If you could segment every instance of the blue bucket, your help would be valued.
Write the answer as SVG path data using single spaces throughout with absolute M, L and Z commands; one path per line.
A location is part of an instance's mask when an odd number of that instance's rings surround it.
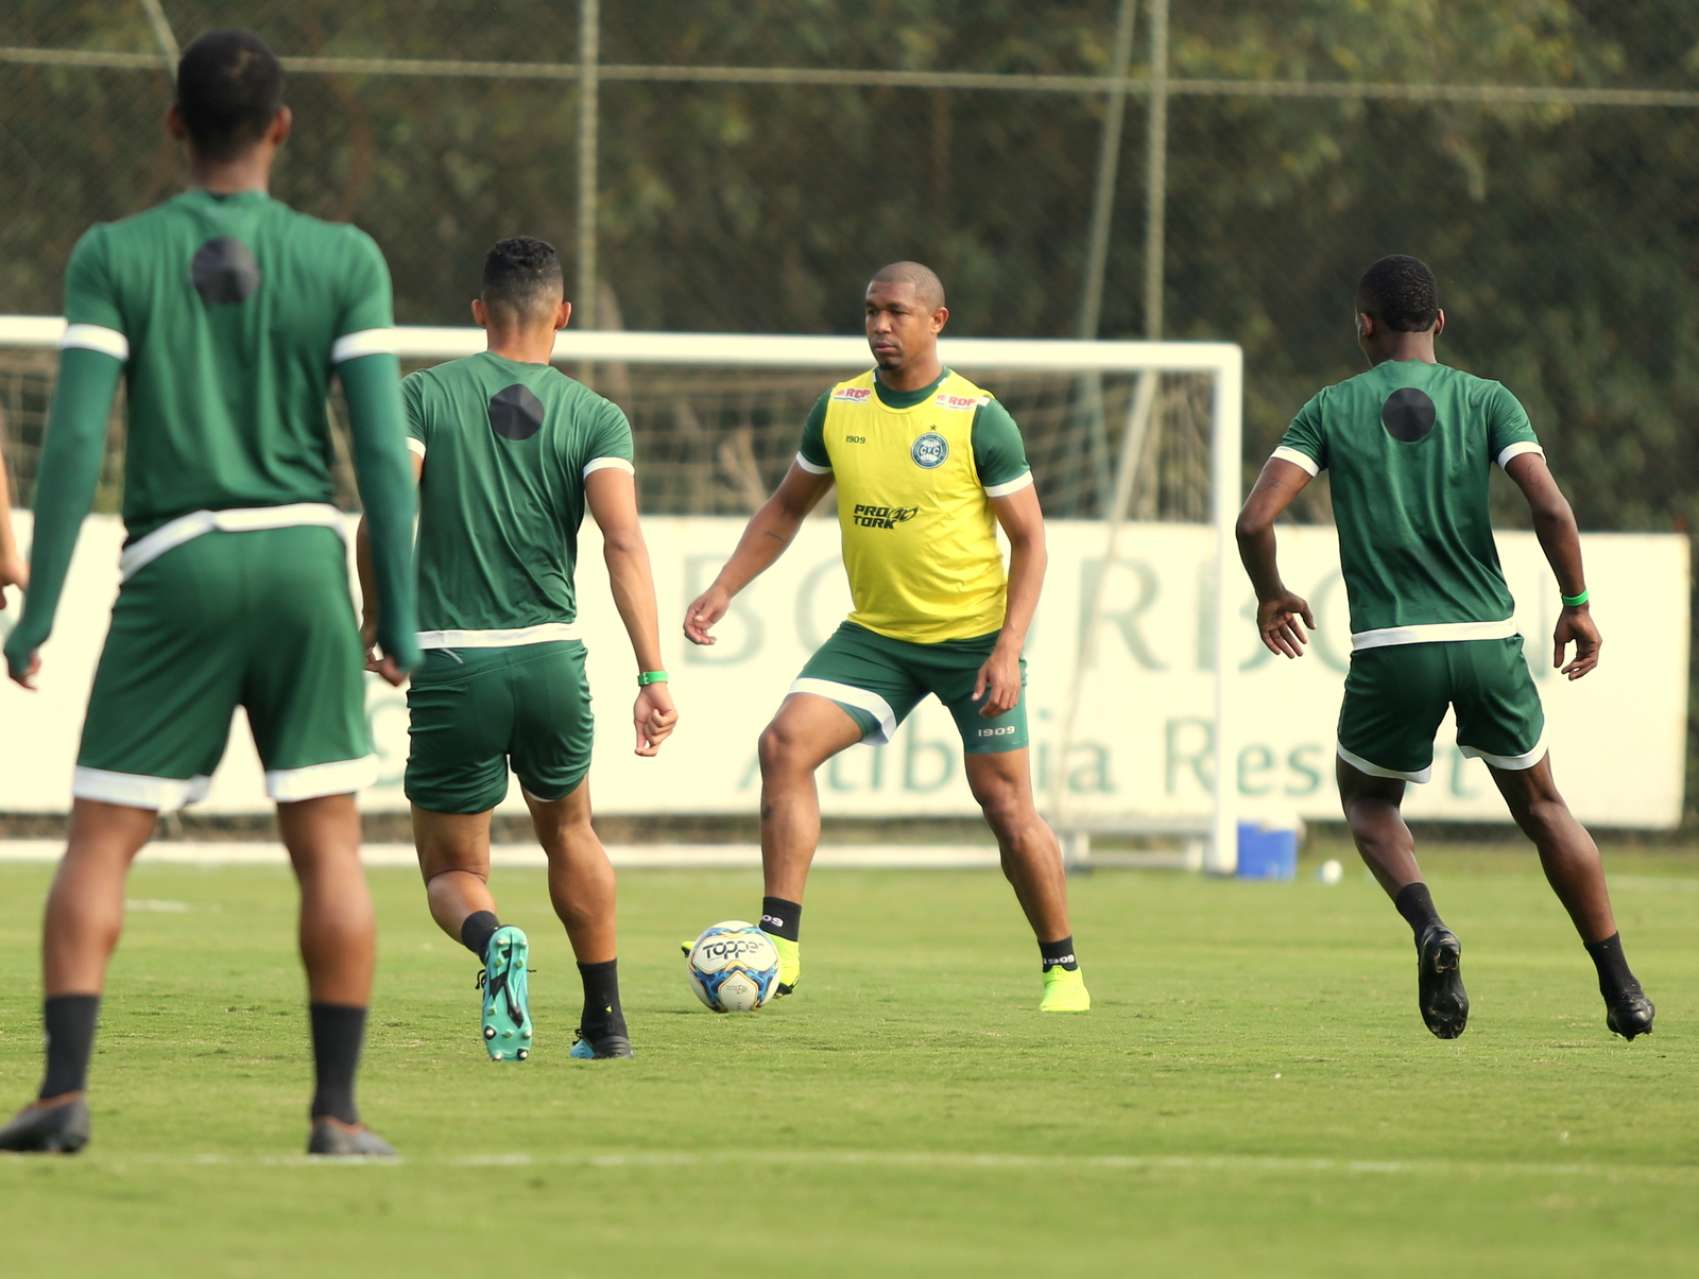
M 1236 873 L 1239 878 L 1289 880 L 1296 877 L 1298 855 L 1299 831 L 1293 823 L 1242 821 L 1238 823 L 1238 852 Z

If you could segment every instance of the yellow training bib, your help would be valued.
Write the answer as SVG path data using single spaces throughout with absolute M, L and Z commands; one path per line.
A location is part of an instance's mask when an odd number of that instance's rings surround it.
M 982 485 L 973 452 L 972 430 L 977 410 L 992 400 L 988 393 L 952 371 L 919 404 L 895 409 L 880 400 L 873 370 L 835 386 L 829 395 L 822 433 L 836 486 L 844 561 L 855 607 L 848 620 L 882 635 L 909 642 L 932 643 L 987 635 L 1003 627 L 1007 578 L 991 504 Z

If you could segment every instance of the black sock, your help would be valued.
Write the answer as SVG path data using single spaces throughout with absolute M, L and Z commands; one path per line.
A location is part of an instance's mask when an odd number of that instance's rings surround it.
M 584 990 L 584 1007 L 580 1029 L 586 1039 L 598 1039 L 610 1034 L 627 1035 L 627 1029 L 620 1001 L 616 959 L 594 964 L 578 964 Z
M 1639 987 L 1627 964 L 1619 933 L 1613 933 L 1610 937 L 1596 942 L 1583 943 L 1596 966 L 1601 994 L 1607 1001 L 1612 1000 L 1627 991 Z
M 309 1008 L 315 1067 L 316 1085 L 310 1113 L 313 1118 L 330 1117 L 351 1125 L 359 1123 L 354 1097 L 354 1080 L 362 1045 L 367 1010 L 363 1007 L 312 1002 Z
M 1430 926 L 1442 923 L 1435 907 L 1427 885 L 1420 880 L 1404 886 L 1395 897 L 1394 904 L 1401 916 L 1409 923 L 1418 942 L 1424 930 Z
M 46 1063 L 45 1073 L 38 1095 L 41 1100 L 84 1089 L 95 1035 L 100 995 L 54 995 L 43 1000 L 43 1017 Z
M 460 933 L 460 941 L 482 961 L 485 955 L 490 938 L 501 926 L 496 915 L 489 911 L 475 911 L 466 917 L 461 926 Z
M 1074 950 L 1074 939 L 1070 936 L 1051 942 L 1039 942 L 1043 972 L 1047 972 L 1054 967 L 1060 967 L 1069 971 L 1076 971 L 1079 967 Z
M 801 904 L 776 897 L 763 897 L 760 925 L 762 931 L 795 942 L 799 941 Z

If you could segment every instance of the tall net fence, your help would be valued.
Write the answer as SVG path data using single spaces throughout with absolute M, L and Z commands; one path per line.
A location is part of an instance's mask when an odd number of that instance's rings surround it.
M 846 373 L 842 368 L 768 370 L 613 363 L 572 364 L 572 371 L 622 406 L 632 423 L 641 461 L 639 478 L 644 509 L 656 515 L 746 515 L 765 499 L 797 453 L 801 425 L 823 389 Z M 1046 511 L 1063 518 L 1103 518 L 1110 511 L 1114 470 L 1133 422 L 1138 375 L 1053 373 L 1007 370 L 979 373 L 1020 423 L 1034 470 L 1043 476 Z M 1158 375 L 1149 418 L 1139 424 L 1137 478 L 1130 513 L 1135 518 L 1204 523 L 1210 519 L 1210 430 L 1214 391 L 1206 375 L 1169 372 Z M 32 505 L 57 353 L 7 346 L 0 331 L 0 418 L 19 506 Z M 116 511 L 121 492 L 124 426 L 122 401 L 115 406 L 96 509 Z M 337 396 L 329 407 L 337 432 L 336 500 L 347 510 L 359 502 L 348 454 L 345 408 Z M 402 366 L 410 372 L 430 362 L 410 357 Z

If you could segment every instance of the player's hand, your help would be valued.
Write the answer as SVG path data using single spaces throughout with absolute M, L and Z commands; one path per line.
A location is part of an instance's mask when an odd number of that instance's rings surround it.
M 36 678 L 42 666 L 39 651 L 31 650 L 25 663 L 15 669 L 8 660 L 8 674 L 12 681 L 28 691 L 37 691 Z
M 6 607 L 5 588 L 11 585 L 25 591 L 28 587 L 28 566 L 26 561 L 14 553 L 0 554 L 0 611 Z
M 1309 639 L 1304 627 L 1314 630 L 1316 626 L 1310 607 L 1305 599 L 1290 591 L 1285 591 L 1271 599 L 1259 601 L 1257 612 L 1257 627 L 1263 643 L 1272 653 L 1294 659 L 1302 656 Z
M 640 689 L 634 708 L 634 721 L 636 732 L 635 754 L 644 757 L 654 757 L 663 741 L 672 734 L 679 718 L 665 683 L 654 683 Z
M 365 661 L 365 669 L 370 672 L 377 672 L 379 664 L 377 649 L 377 624 L 375 612 L 368 610 L 360 626 L 360 641 Z
M 1010 711 L 1018 704 L 1021 691 L 1019 653 L 998 645 L 978 670 L 972 699 L 977 702 L 983 701 L 979 713 L 982 718 L 994 718 Z
M 1554 630 L 1554 647 L 1553 666 L 1572 681 L 1581 678 L 1597 665 L 1602 639 L 1586 605 L 1575 607 L 1564 607 Z M 1572 640 L 1575 645 L 1575 657 L 1565 666 L 1565 648 Z
M 712 646 L 718 639 L 710 633 L 711 629 L 725 614 L 730 607 L 731 594 L 715 584 L 696 599 L 687 610 L 684 621 L 684 634 L 689 641 L 700 646 Z

